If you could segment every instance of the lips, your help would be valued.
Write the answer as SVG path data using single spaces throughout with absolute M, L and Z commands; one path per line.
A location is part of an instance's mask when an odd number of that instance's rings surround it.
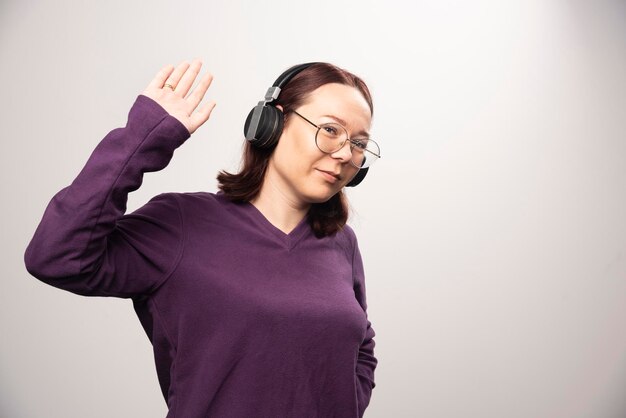
M 318 169 L 318 171 L 329 174 L 329 175 L 334 177 L 338 180 L 341 180 L 341 177 L 339 173 L 335 173 L 331 171 L 324 170 Z

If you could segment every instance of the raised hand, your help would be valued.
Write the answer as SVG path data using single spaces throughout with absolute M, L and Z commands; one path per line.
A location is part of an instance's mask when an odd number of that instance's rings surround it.
M 175 69 L 170 63 L 160 70 L 142 93 L 159 103 L 168 113 L 180 121 L 192 135 L 208 118 L 216 104 L 213 100 L 204 104 L 194 112 L 203 98 L 214 77 L 210 73 L 206 73 L 201 79 L 191 94 L 187 95 L 202 66 L 202 61 L 196 58 L 190 63 L 184 60 Z

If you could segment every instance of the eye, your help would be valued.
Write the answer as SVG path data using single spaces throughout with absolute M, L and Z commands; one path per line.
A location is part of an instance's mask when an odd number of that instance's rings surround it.
M 328 133 L 332 135 L 336 135 L 338 134 L 338 130 L 334 127 L 331 125 L 325 125 L 321 127 Z
M 366 139 L 353 139 L 355 140 L 351 140 L 351 141 L 353 145 L 361 150 L 365 150 L 367 148 L 367 144 L 368 140 Z

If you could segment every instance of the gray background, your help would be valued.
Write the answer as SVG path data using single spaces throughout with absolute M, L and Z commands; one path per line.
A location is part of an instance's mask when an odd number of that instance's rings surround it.
M 244 117 L 278 75 L 292 64 L 315 60 L 331 61 L 364 77 L 376 101 L 372 135 L 380 141 L 383 156 L 361 186 L 348 192 L 354 209 L 351 222 L 358 235 L 365 263 L 370 318 L 376 331 L 377 383 L 366 417 L 491 418 L 616 418 L 626 416 L 626 135 L 626 2 L 565 0 L 376 2 L 372 1 L 260 2 L 119 1 L 95 2 L 4 0 L 0 5 L 2 225 L 0 313 L 0 415 L 4 417 L 164 417 L 167 409 L 159 391 L 150 344 L 127 299 L 81 297 L 43 284 L 25 272 L 22 255 L 51 197 L 74 179 L 99 141 L 111 130 L 124 124 L 132 103 L 160 67 L 199 56 L 215 78 L 206 98 L 218 101 L 212 116 L 175 154 L 167 169 L 145 175 L 142 187 L 129 196 L 128 211 L 136 209 L 156 194 L 167 191 L 216 191 L 216 171 L 238 167 Z

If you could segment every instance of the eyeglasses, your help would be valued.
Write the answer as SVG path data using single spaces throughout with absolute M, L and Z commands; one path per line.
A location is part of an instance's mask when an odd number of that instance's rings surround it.
M 346 141 L 350 141 L 350 147 L 352 156 L 350 161 L 352 165 L 360 169 L 370 167 L 374 162 L 380 158 L 380 149 L 377 143 L 373 140 L 366 138 L 350 139 L 346 130 L 343 126 L 337 123 L 325 123 L 318 125 L 314 123 L 294 110 L 292 111 L 317 129 L 315 137 L 315 142 L 318 148 L 323 152 L 328 154 L 337 152 L 345 145 Z

